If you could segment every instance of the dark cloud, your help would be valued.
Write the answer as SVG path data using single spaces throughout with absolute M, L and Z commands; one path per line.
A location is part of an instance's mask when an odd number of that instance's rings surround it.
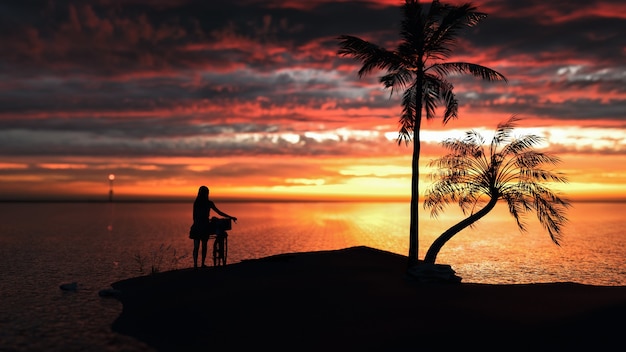
M 96 1 L 7 1 L 0 4 L 0 118 L 0 155 L 122 155 L 152 155 L 185 156 L 208 150 L 213 156 L 225 151 L 235 154 L 343 155 L 363 147 L 346 140 L 315 141 L 305 136 L 307 131 L 319 132 L 364 124 L 364 119 L 396 128 L 398 100 L 382 90 L 375 75 L 360 80 L 357 76 L 358 63 L 336 56 L 338 34 L 358 35 L 392 49 L 397 36 L 400 12 L 398 7 L 358 1 L 319 1 L 287 7 L 280 1 Z M 499 70 L 511 80 L 506 89 L 478 83 L 472 78 L 454 78 L 461 106 L 471 111 L 487 108 L 502 114 L 521 113 L 566 121 L 598 120 L 624 121 L 626 72 L 624 57 L 626 23 L 621 2 L 604 0 L 592 2 L 494 1 L 474 2 L 490 16 L 459 43 L 459 56 Z M 277 137 L 284 132 L 300 136 L 300 144 L 294 144 Z M 564 98 L 556 100 L 549 95 L 561 90 Z M 221 136 L 231 139 L 227 143 L 210 140 Z
M 531 17 L 519 17 L 513 18 L 499 17 L 495 14 L 479 26 L 481 28 L 467 37 L 472 40 L 471 50 L 497 50 L 498 59 L 514 58 L 519 55 L 525 56 L 529 55 L 541 59 L 540 55 L 557 60 L 582 60 L 589 61 L 597 65 L 623 65 L 623 48 L 626 44 L 626 39 L 622 34 L 626 29 L 626 20 L 618 18 L 606 18 L 596 17 L 575 19 L 564 23 L 542 23 Z

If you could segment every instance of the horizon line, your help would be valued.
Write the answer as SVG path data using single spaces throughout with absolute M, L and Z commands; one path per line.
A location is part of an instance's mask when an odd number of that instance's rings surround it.
M 410 198 L 310 198 L 304 198 L 300 199 L 294 198 L 248 198 L 216 197 L 211 200 L 227 203 L 318 203 L 322 202 L 335 203 L 401 203 L 405 202 L 410 203 Z M 37 199 L 31 198 L 0 199 L 0 203 L 189 203 L 194 201 L 196 197 L 186 198 L 181 198 L 177 197 L 171 198 L 165 197 L 161 198 L 155 197 L 147 197 L 143 198 L 126 198 L 114 200 L 105 199 L 83 198 L 41 198 Z M 598 198 L 583 197 L 579 198 L 571 198 L 569 203 L 626 203 L 626 198 Z M 421 204 L 424 200 L 421 197 L 419 201 Z

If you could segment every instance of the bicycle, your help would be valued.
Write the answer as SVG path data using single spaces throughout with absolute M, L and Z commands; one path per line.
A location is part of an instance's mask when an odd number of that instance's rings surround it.
M 214 266 L 221 266 L 226 265 L 227 257 L 228 235 L 229 234 L 225 231 L 233 229 L 232 228 L 231 218 L 220 218 L 214 217 L 210 219 L 213 227 L 214 233 L 209 236 L 209 238 L 214 238 L 213 249 L 213 262 Z

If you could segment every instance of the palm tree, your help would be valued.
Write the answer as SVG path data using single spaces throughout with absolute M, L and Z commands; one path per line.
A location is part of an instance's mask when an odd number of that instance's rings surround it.
M 398 144 L 413 141 L 410 231 L 408 262 L 409 268 L 418 263 L 418 221 L 417 214 L 419 199 L 419 184 L 420 130 L 423 108 L 427 119 L 434 118 L 436 109 L 441 103 L 445 107 L 443 124 L 458 116 L 458 102 L 453 91 L 454 85 L 445 78 L 450 74 L 456 73 L 469 74 L 487 81 L 507 81 L 503 75 L 484 66 L 463 62 L 445 62 L 451 55 L 461 30 L 475 26 L 487 16 L 470 3 L 459 6 L 448 5 L 433 0 L 429 7 L 414 0 L 406 0 L 402 7 L 403 17 L 400 30 L 401 40 L 395 50 L 391 51 L 354 36 L 344 35 L 339 37 L 339 55 L 351 57 L 363 63 L 358 73 L 361 78 L 376 69 L 387 71 L 380 79 L 385 88 L 391 88 L 391 95 L 398 89 L 404 90 L 402 97 L 402 108 Z
M 457 202 L 464 214 L 469 216 L 440 235 L 432 244 L 426 254 L 424 262 L 434 264 L 438 253 L 446 242 L 463 229 L 471 225 L 491 211 L 499 200 L 504 200 L 521 231 L 527 230 L 522 217 L 528 212 L 535 211 L 539 221 L 547 231 L 554 243 L 560 245 L 562 228 L 567 221 L 565 213 L 570 204 L 548 188 L 547 182 L 567 182 L 566 177 L 543 168 L 544 165 L 557 165 L 561 160 L 554 156 L 533 150 L 533 146 L 543 141 L 542 137 L 530 134 L 516 138 L 512 136 L 512 131 L 519 118 L 513 117 L 504 123 L 499 124 L 490 145 L 486 147 L 484 138 L 475 131 L 467 132 L 463 139 L 448 139 L 441 144 L 451 153 L 429 163 L 438 169 L 433 175 L 437 181 L 426 191 L 424 207 L 430 208 L 432 216 L 436 217 L 449 202 Z M 476 206 L 488 197 L 487 205 L 475 212 Z

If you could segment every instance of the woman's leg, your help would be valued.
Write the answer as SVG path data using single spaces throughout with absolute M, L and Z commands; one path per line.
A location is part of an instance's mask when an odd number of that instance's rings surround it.
M 207 253 L 207 245 L 208 239 L 206 240 L 203 239 L 202 242 L 202 264 L 203 268 L 205 265 L 205 261 Z
M 194 268 L 197 268 L 198 253 L 200 241 L 199 239 L 194 239 L 193 256 Z

